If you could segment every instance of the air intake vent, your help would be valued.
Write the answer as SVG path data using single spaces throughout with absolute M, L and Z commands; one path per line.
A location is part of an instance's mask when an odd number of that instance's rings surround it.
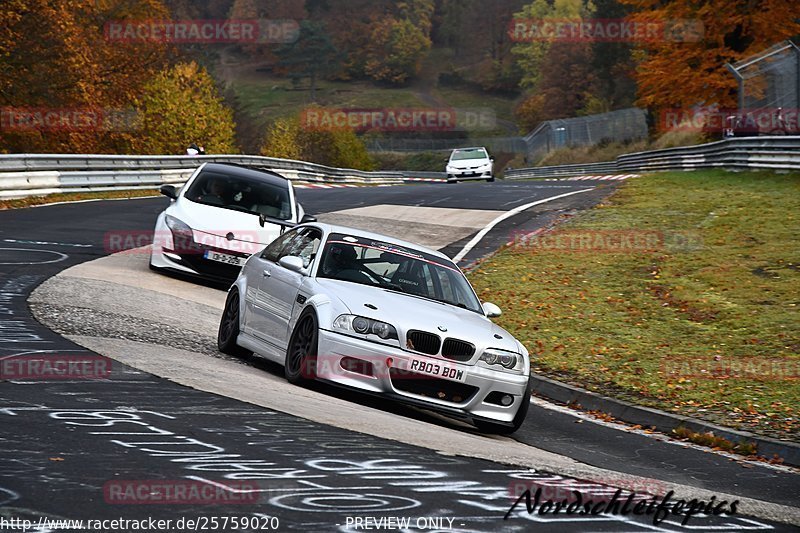
M 407 334 L 407 348 L 419 352 L 431 355 L 435 355 L 438 354 L 441 344 L 441 340 L 437 335 L 421 331 L 411 330 Z
M 442 355 L 446 358 L 462 362 L 470 360 L 473 356 L 475 352 L 475 346 L 470 343 L 456 339 L 448 338 L 443 342 Z

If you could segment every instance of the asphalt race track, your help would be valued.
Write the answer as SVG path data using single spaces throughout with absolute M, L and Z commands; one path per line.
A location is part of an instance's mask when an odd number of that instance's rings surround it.
M 796 531 L 800 477 L 791 469 L 732 461 L 728 457 L 588 420 L 578 424 L 574 415 L 537 399 L 523 428 L 511 438 L 478 435 L 471 427 L 421 411 L 323 386 L 301 389 L 286 384 L 279 369 L 256 359 L 232 360 L 216 352 L 212 327 L 225 293 L 148 272 L 144 256 L 110 257 L 104 242 L 109 232 L 147 232 L 167 202 L 164 198 L 76 203 L 0 212 L 0 357 L 93 355 L 84 345 L 97 346 L 97 363 L 111 369 L 105 380 L 0 380 L 0 531 L 21 531 L 2 520 L 29 519 L 37 531 L 78 531 L 76 526 L 55 526 L 43 519 L 171 519 L 171 530 L 281 531 L 359 531 L 390 517 L 409 520 L 408 531 Z M 513 208 L 574 192 L 504 219 L 464 255 L 460 264 L 466 266 L 512 239 L 517 232 L 541 228 L 603 199 L 617 184 L 609 182 L 560 182 L 474 183 L 297 190 L 306 211 L 325 221 L 348 223 L 422 242 L 455 257 L 479 230 Z M 575 489 L 594 501 L 612 498 L 617 487 L 661 497 L 674 489 L 674 499 L 741 500 L 737 515 L 695 516 L 684 527 L 676 516 L 655 525 L 652 516 L 602 514 L 594 516 L 528 514 L 523 503 L 504 521 L 520 490 L 541 488 L 542 499 L 559 500 Z M 213 496 L 202 501 L 157 500 L 166 488 L 213 489 Z M 57 334 L 33 317 L 31 307 L 40 318 L 64 335 Z M 232 518 L 248 519 L 244 527 L 232 527 Z M 125 530 L 107 525 L 100 531 Z

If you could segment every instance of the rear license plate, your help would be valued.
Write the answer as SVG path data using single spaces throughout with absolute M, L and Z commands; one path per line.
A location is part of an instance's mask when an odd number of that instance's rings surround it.
M 437 360 L 411 359 L 405 361 L 404 365 L 404 369 L 408 371 L 433 377 L 441 378 L 455 381 L 464 382 L 466 378 L 466 373 L 462 368 Z
M 237 266 L 241 266 L 246 262 L 245 258 L 240 257 L 221 253 L 209 250 L 204 251 L 204 258 L 210 260 L 230 265 Z

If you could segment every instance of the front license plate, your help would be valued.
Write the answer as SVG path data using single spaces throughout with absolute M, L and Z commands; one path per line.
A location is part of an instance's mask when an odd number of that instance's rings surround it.
M 405 369 L 409 371 L 434 377 L 442 378 L 460 382 L 464 382 L 466 378 L 466 373 L 462 368 L 437 360 L 413 359 L 405 360 Z
M 223 263 L 230 265 L 237 266 L 241 266 L 245 263 L 245 258 L 240 257 L 221 253 L 209 250 L 204 251 L 204 258 L 210 260 Z

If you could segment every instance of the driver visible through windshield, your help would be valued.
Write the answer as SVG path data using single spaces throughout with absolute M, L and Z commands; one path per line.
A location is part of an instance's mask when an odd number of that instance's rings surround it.
M 262 181 L 208 171 L 203 171 L 194 181 L 184 197 L 190 200 L 199 203 L 233 210 L 246 212 L 256 215 L 263 215 L 282 220 L 288 220 L 292 217 L 291 206 L 288 188 Z
M 457 306 L 482 314 L 479 300 L 461 272 L 454 264 L 438 256 L 380 241 L 340 234 L 332 234 L 327 241 L 317 277 L 340 280 L 388 289 Z

